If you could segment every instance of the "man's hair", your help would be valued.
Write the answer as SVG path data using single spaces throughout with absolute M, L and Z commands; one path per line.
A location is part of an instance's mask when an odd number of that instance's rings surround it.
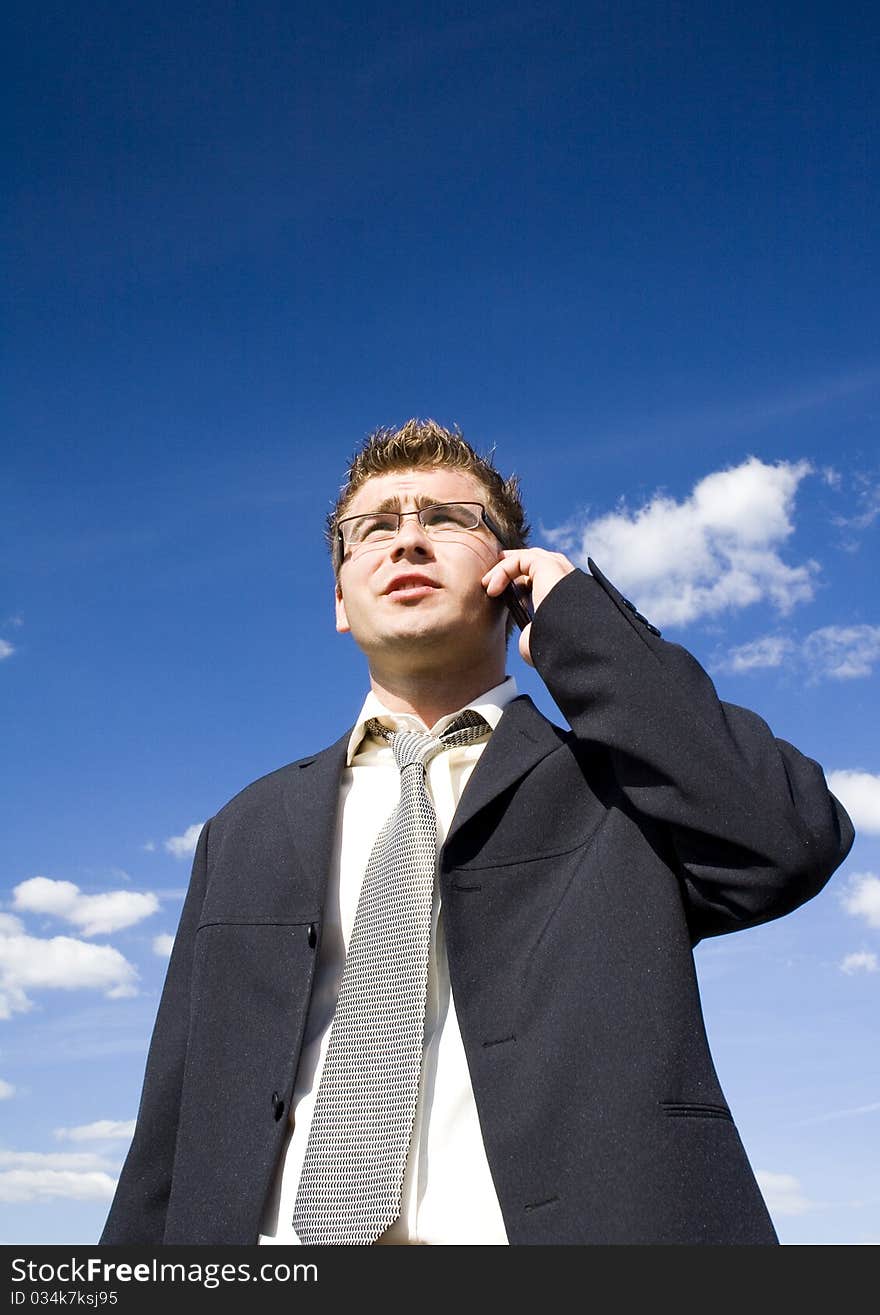
M 520 498 L 518 479 L 514 474 L 505 479 L 494 466 L 491 456 L 481 456 L 467 443 L 458 427 L 447 430 L 431 419 L 423 420 L 412 418 L 399 428 L 378 428 L 367 437 L 355 453 L 348 467 L 346 482 L 341 488 L 335 506 L 327 518 L 326 532 L 335 574 L 338 579 L 342 556 L 338 525 L 355 495 L 368 479 L 393 471 L 439 467 L 454 468 L 470 474 L 483 489 L 486 509 L 502 531 L 508 547 L 526 547 L 530 530 Z

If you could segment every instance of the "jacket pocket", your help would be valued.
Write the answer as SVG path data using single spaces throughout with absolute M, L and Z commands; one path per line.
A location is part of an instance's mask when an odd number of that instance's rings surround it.
M 660 1104 L 664 1114 L 670 1117 L 682 1117 L 715 1118 L 732 1121 L 732 1116 L 728 1106 L 710 1103 L 667 1101 L 661 1101 Z

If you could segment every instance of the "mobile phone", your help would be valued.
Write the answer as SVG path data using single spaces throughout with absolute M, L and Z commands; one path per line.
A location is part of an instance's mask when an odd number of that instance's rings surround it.
M 532 621 L 534 614 L 534 609 L 529 592 L 522 586 L 512 581 L 504 591 L 501 597 L 517 625 L 522 630 Z M 484 511 L 483 520 L 502 548 L 510 547 L 499 526 Z

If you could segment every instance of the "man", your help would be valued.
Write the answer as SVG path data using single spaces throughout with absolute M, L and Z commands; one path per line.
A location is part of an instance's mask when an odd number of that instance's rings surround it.
M 336 578 L 336 623 L 366 654 L 371 687 L 355 726 L 330 747 L 252 783 L 203 827 L 151 1045 L 137 1126 L 102 1239 L 103 1243 L 775 1243 L 776 1237 L 712 1064 L 700 1008 L 691 948 L 700 938 L 760 924 L 790 911 L 817 893 L 849 851 L 854 831 L 816 764 L 779 739 L 755 713 L 721 702 L 700 665 L 635 611 L 591 561 L 586 574 L 560 554 L 530 547 L 515 480 L 506 481 L 456 433 L 412 420 L 400 430 L 377 430 L 357 455 L 329 523 Z M 571 728 L 553 726 L 505 675 L 509 586 L 517 582 L 529 592 L 535 618 L 519 635 L 520 654 L 537 669 Z

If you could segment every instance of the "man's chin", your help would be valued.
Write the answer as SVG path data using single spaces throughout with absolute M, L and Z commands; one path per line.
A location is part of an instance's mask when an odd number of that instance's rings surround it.
M 449 644 L 461 631 L 460 625 L 435 616 L 419 615 L 413 611 L 407 616 L 398 618 L 396 624 L 386 630 L 377 640 L 383 648 L 406 647 L 430 647 L 441 644 Z
M 393 624 L 386 626 L 381 632 L 359 637 L 352 631 L 355 641 L 365 654 L 380 656 L 385 658 L 401 655 L 419 665 L 418 659 L 439 653 L 448 655 L 455 650 L 456 642 L 461 640 L 463 633 L 462 623 L 443 619 L 437 616 L 420 615 L 413 609 L 406 614 L 396 617 Z
M 442 606 L 436 606 L 431 598 L 414 605 L 397 605 L 381 618 L 381 628 L 370 626 L 364 629 L 352 624 L 351 633 L 356 643 L 366 655 L 389 656 L 400 654 L 413 658 L 442 652 L 445 659 L 462 660 L 465 650 L 483 652 L 495 642 L 502 609 L 494 609 L 488 617 L 482 609 L 469 616 L 449 615 Z

